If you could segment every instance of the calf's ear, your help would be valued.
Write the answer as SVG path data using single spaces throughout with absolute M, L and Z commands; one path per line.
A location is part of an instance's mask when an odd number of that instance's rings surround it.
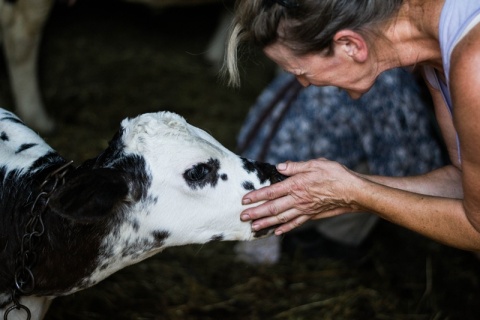
M 82 223 L 91 223 L 103 219 L 108 216 L 121 206 L 126 200 L 129 190 L 127 181 L 123 173 L 116 170 L 104 168 L 99 169 L 85 170 L 69 180 L 50 197 L 49 206 L 53 212 L 63 217 Z

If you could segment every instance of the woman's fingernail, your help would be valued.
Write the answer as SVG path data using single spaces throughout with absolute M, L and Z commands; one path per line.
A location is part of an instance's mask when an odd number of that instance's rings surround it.
M 281 171 L 286 170 L 287 166 L 285 163 L 281 163 L 277 165 L 277 170 Z
M 258 231 L 259 229 L 259 225 L 255 224 L 252 224 L 252 228 L 254 231 Z
M 250 220 L 250 216 L 247 214 L 242 214 L 241 216 L 241 220 L 244 221 Z
M 242 204 L 245 205 L 250 204 L 251 203 L 251 199 L 247 198 L 243 199 L 242 200 Z
M 280 230 L 276 230 L 275 233 L 276 236 L 279 236 L 283 234 L 284 233 Z

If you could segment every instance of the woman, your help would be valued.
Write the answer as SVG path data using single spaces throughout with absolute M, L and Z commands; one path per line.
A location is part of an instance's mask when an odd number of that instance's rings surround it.
M 396 67 L 417 66 L 422 68 L 435 106 L 435 112 L 452 164 L 423 175 L 405 178 L 367 175 L 356 173 L 337 163 L 324 159 L 301 162 L 287 162 L 278 164 L 277 168 L 290 178 L 281 183 L 249 193 L 243 199 L 244 205 L 268 201 L 245 210 L 240 217 L 243 221 L 253 220 L 252 227 L 257 230 L 276 225 L 276 235 L 287 232 L 309 220 L 330 217 L 349 212 L 373 212 L 385 219 L 408 228 L 445 244 L 472 251 L 480 251 L 480 149 L 477 144 L 480 139 L 480 40 L 480 0 L 246 0 L 237 2 L 234 22 L 227 50 L 226 69 L 230 72 L 232 84 L 238 83 L 238 73 L 236 67 L 236 51 L 241 42 L 249 41 L 261 47 L 267 56 L 288 72 L 294 74 L 302 85 L 333 85 L 343 89 L 353 98 L 358 98 L 368 91 L 380 73 Z

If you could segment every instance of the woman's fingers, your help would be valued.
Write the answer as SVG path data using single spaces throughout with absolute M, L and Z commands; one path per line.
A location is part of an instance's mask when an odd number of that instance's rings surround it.
M 310 220 L 311 217 L 307 215 L 300 215 L 293 219 L 287 223 L 283 224 L 275 229 L 275 235 L 279 236 L 296 228 L 300 226 L 309 220 Z
M 290 230 L 302 224 L 306 221 L 309 220 L 309 216 L 301 212 L 297 209 L 293 208 L 280 213 L 275 215 L 267 216 L 257 219 L 253 220 L 252 225 L 252 230 L 256 231 L 277 225 L 281 225 L 281 230 Z
M 281 182 L 251 192 L 245 195 L 242 200 L 242 204 L 246 205 L 262 201 L 271 200 L 287 195 L 291 191 L 293 184 L 292 177 Z M 284 162 L 286 163 L 279 164 L 276 168 L 283 168 L 283 174 L 290 176 L 304 172 L 309 171 L 311 167 L 308 162 Z
M 241 220 L 244 221 L 255 220 L 266 217 L 275 216 L 292 208 L 295 204 L 294 200 L 291 196 L 287 195 L 285 196 L 280 196 L 279 198 L 275 198 L 262 204 L 255 207 L 248 208 L 241 213 Z M 257 190 L 259 191 L 263 189 Z
M 297 162 L 285 161 L 287 162 L 277 164 L 276 169 L 281 173 L 288 176 L 294 175 L 301 172 L 305 172 L 305 169 L 309 168 L 308 167 L 308 162 L 300 162 L 302 161 Z
M 288 192 L 289 188 L 287 180 L 282 181 L 270 186 L 259 189 L 248 193 L 244 196 L 242 200 L 242 204 L 245 205 L 267 200 L 272 200 L 285 195 L 289 193 Z

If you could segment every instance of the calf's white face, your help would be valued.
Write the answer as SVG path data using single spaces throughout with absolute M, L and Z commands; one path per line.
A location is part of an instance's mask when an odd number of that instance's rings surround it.
M 241 204 L 241 197 L 250 190 L 270 184 L 269 180 L 265 179 L 243 159 L 228 150 L 204 131 L 186 123 L 184 119 L 172 113 L 145 114 L 135 119 L 122 121 L 124 150 L 126 154 L 141 155 L 145 160 L 146 170 L 151 177 L 151 184 L 148 188 L 146 200 L 137 204 L 128 218 L 141 221 L 139 232 L 146 234 L 160 231 L 170 235 L 164 239 L 164 246 L 180 245 L 187 243 L 203 243 L 213 240 L 250 240 L 253 236 L 250 224 L 241 222 L 238 214 L 245 208 Z

